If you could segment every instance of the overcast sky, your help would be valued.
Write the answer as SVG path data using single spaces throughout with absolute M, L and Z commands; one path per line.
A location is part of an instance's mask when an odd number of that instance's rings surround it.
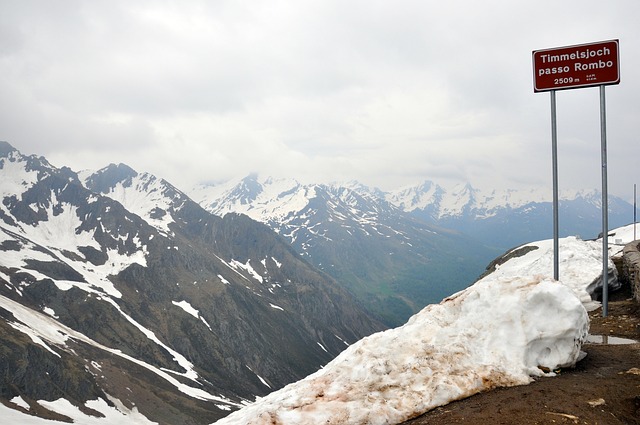
M 609 1 L 469 1 L 285 0 L 259 1 L 220 0 L 146 1 L 0 0 L 0 136 L 25 154 L 45 155 L 56 167 L 66 165 L 78 171 L 120 162 L 163 177 L 184 190 L 198 182 L 241 177 L 251 172 L 321 181 L 354 179 L 388 190 L 427 179 L 445 183 L 468 181 L 479 187 L 551 186 L 550 94 L 533 92 L 531 50 L 620 38 L 621 84 L 606 87 L 609 192 L 631 200 L 640 164 L 640 1 L 634 0 Z M 599 94 L 598 87 L 557 92 L 560 188 L 601 189 Z

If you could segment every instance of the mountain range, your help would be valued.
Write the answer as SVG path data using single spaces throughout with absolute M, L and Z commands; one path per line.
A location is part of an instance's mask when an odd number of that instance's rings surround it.
M 241 213 L 266 224 L 286 239 L 301 256 L 333 277 L 390 326 L 400 325 L 420 309 L 468 286 L 483 272 L 487 263 L 505 251 L 533 240 L 544 240 L 552 237 L 552 206 L 549 191 L 540 188 L 526 190 L 482 191 L 467 183 L 446 188 L 431 181 L 389 192 L 354 182 L 324 184 L 314 183 L 301 183 L 293 179 L 263 177 L 253 174 L 241 179 L 214 185 L 199 185 L 188 193 L 206 209 L 219 217 L 229 213 Z M 559 212 L 561 236 L 576 235 L 595 238 L 601 230 L 601 200 L 598 191 L 588 192 L 565 191 L 562 195 Z M 631 222 L 633 207 L 622 199 L 609 196 L 609 222 L 613 228 Z
M 413 314 L 428 304 L 438 302 L 447 296 L 468 286 L 482 273 L 487 263 L 500 252 L 456 231 L 430 224 L 399 208 L 364 186 L 353 182 L 348 185 L 302 184 L 292 179 L 260 178 L 256 175 L 251 175 L 239 181 L 217 186 L 200 185 L 190 192 L 193 199 L 198 200 L 203 207 L 214 214 L 224 216 L 229 213 L 241 213 L 268 225 L 292 245 L 300 256 L 333 277 L 354 295 L 367 309 L 380 317 L 389 326 L 400 326 Z
M 231 214 L 220 217 L 211 214 L 165 180 L 146 173 L 139 173 L 125 165 L 111 165 L 94 173 L 78 174 L 67 167 L 55 168 L 44 157 L 25 156 L 6 142 L 0 142 L 0 339 L 0 399 L 6 403 L 18 399 L 27 404 L 17 409 L 49 419 L 70 420 L 37 400 L 66 400 L 87 414 L 101 415 L 86 407 L 89 400 L 99 400 L 123 410 L 139 412 L 157 423 L 210 423 L 247 402 L 305 376 L 323 366 L 354 341 L 385 328 L 331 278 L 312 267 L 270 228 L 243 215 Z
M 500 190 L 482 190 L 475 188 L 470 183 L 459 184 L 446 188 L 431 181 L 426 181 L 420 184 L 381 194 L 387 200 L 402 209 L 429 223 L 457 230 L 489 245 L 505 250 L 531 241 L 549 239 L 553 237 L 552 210 L 552 188 L 539 188 Z M 559 237 L 573 236 L 577 235 L 585 239 L 595 239 L 602 231 L 602 193 L 596 190 L 588 191 L 567 189 L 559 192 Z M 608 219 L 610 228 L 615 228 L 634 222 L 633 206 L 619 197 L 608 194 Z
M 429 181 L 389 193 L 354 182 L 335 184 L 303 184 L 291 179 L 262 178 L 254 174 L 222 185 L 201 185 L 184 193 L 164 179 L 115 163 L 95 172 L 78 173 L 66 167 L 56 168 L 43 157 L 23 154 L 6 142 L 0 142 L 0 393 L 0 402 L 14 410 L 44 418 L 71 421 L 70 407 L 83 416 L 143 415 L 144 422 L 197 424 L 210 423 L 256 399 L 318 370 L 355 342 L 372 333 L 403 323 L 415 312 L 471 285 L 494 257 L 513 245 L 551 237 L 551 205 L 544 190 L 483 192 L 466 183 L 449 189 Z M 600 207 L 598 192 L 563 194 L 560 214 L 562 234 L 573 232 L 588 237 L 599 233 Z M 618 198 L 609 197 L 611 227 L 631 221 L 633 207 Z

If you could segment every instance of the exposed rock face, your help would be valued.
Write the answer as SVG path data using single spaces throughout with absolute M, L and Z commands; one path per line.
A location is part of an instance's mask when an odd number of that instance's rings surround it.
M 640 241 L 635 241 L 626 245 L 623 250 L 622 264 L 623 270 L 622 277 L 631 287 L 633 296 L 636 301 L 640 303 Z

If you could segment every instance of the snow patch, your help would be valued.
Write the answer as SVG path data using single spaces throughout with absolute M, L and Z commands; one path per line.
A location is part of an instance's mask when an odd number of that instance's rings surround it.
M 0 170 L 2 170 L 2 177 L 0 180 L 0 198 L 4 199 L 6 196 L 19 195 L 25 192 L 33 186 L 38 180 L 38 172 L 34 170 L 32 171 L 26 171 L 27 166 L 27 162 L 22 160 L 16 160 L 16 156 L 15 153 L 10 153 L 8 157 L 0 159 Z
M 237 270 L 239 269 L 247 271 L 253 278 L 257 280 L 261 283 L 263 283 L 263 277 L 255 271 L 255 269 L 251 266 L 250 261 L 252 260 L 248 259 L 244 264 L 236 260 L 232 259 L 230 263 L 231 266 Z
M 191 304 L 186 301 L 182 300 L 184 301 L 177 302 L 172 300 L 172 304 L 177 306 L 184 310 L 187 313 L 191 315 L 197 319 L 199 318 L 199 311 L 191 306 Z
M 248 366 L 246 366 L 251 372 L 255 374 L 258 379 L 259 379 L 261 383 L 269 388 L 271 388 L 271 386 L 267 383 L 265 379 L 260 376 L 260 375 L 255 372 Z
M 211 332 L 213 332 L 213 331 L 210 325 L 204 318 L 205 317 L 200 317 L 200 319 Z
M 57 319 L 58 317 L 53 309 L 52 309 L 48 307 L 44 307 L 42 311 L 52 317 Z
M 270 308 L 271 306 L 274 310 L 275 309 L 283 311 L 285 310 L 281 307 L 277 305 L 270 303 L 269 302 Z
M 131 184 L 126 186 L 121 182 L 117 183 L 115 187 L 111 188 L 105 195 L 121 203 L 128 211 L 132 212 L 141 217 L 148 223 L 163 233 L 168 235 L 172 234 L 169 225 L 175 222 L 171 214 L 173 207 L 171 198 L 166 195 L 168 188 L 165 181 L 147 173 L 141 173 L 132 178 Z
M 17 396 L 10 400 L 10 401 L 15 404 L 25 409 L 26 410 L 30 410 L 30 407 L 28 403 L 20 396 Z
M 87 415 L 83 413 L 75 406 L 67 400 L 62 398 L 52 401 L 39 400 L 37 403 L 49 410 L 71 418 L 74 422 L 88 425 L 99 424 L 122 424 L 155 424 L 155 422 L 151 422 L 134 407 L 130 411 L 122 402 L 112 397 L 108 397 L 116 407 L 109 406 L 105 400 L 101 399 L 87 401 L 84 406 L 98 411 L 105 416 L 101 418 Z M 27 421 L 22 423 L 30 423 Z

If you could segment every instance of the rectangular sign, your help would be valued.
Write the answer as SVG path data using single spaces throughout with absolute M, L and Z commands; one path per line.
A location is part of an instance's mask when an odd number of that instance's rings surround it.
M 533 51 L 534 92 L 578 88 L 594 86 L 618 84 L 620 80 L 619 67 L 619 39 L 607 41 L 563 47 Z

